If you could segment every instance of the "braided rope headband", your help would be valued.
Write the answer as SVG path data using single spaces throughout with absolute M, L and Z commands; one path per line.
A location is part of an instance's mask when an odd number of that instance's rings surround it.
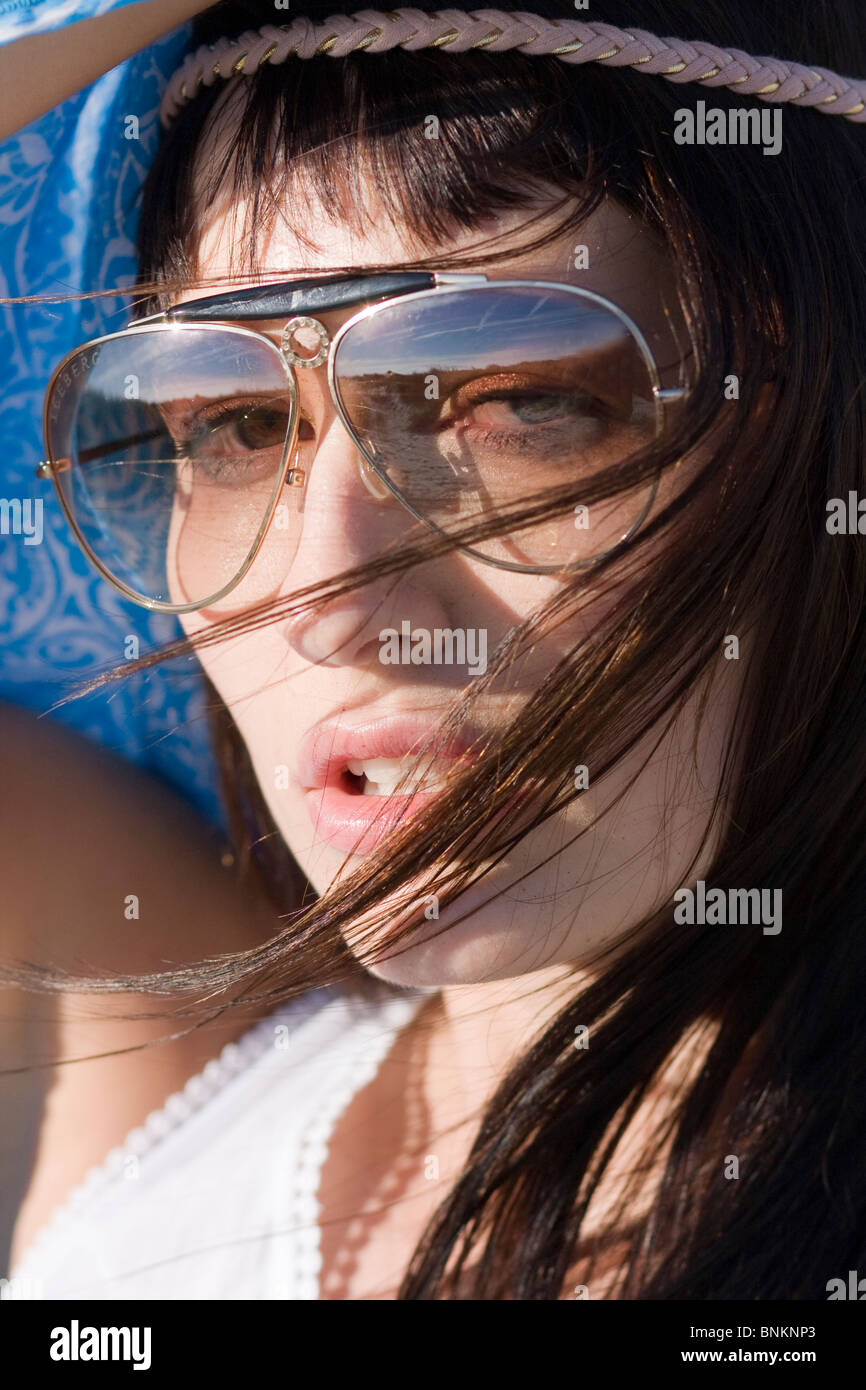
M 168 127 L 180 109 L 202 87 L 221 79 L 253 74 L 265 63 L 279 65 L 292 55 L 305 59 L 322 54 L 337 58 L 358 51 L 380 53 L 398 47 L 411 51 L 432 47 L 458 52 L 481 48 L 497 52 L 517 49 L 530 55 L 552 55 L 571 65 L 597 61 L 611 67 L 628 67 L 675 82 L 738 89 L 763 101 L 806 106 L 859 123 L 866 123 L 866 80 L 847 78 L 821 67 L 812 68 L 774 58 L 755 58 L 737 49 L 725 50 L 705 42 L 662 39 L 640 29 L 626 31 L 610 24 L 547 19 L 532 13 L 485 9 L 469 12 L 447 8 L 432 15 L 409 7 L 392 11 L 360 10 L 351 15 L 335 15 L 317 24 L 302 15 L 286 26 L 270 25 L 204 46 L 188 56 L 170 80 L 160 107 L 161 122 Z

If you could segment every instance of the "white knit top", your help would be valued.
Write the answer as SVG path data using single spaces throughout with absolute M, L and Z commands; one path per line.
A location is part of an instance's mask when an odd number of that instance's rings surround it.
M 319 1183 L 330 1136 L 341 1114 L 363 1086 L 373 1079 L 395 1038 L 429 996 L 429 991 L 396 992 L 385 986 L 375 1000 L 358 999 L 332 988 L 312 991 L 255 1024 L 158 1109 L 76 1187 L 29 1246 L 12 1271 L 6 1296 L 54 1299 L 99 1299 L 316 1300 L 319 1296 Z

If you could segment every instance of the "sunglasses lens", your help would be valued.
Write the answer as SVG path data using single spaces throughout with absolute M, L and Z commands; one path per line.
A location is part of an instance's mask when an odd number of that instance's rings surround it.
M 614 312 L 579 295 L 547 287 L 490 285 L 389 303 L 357 321 L 338 344 L 334 370 L 342 409 L 359 446 L 417 515 L 445 532 L 508 515 L 543 491 L 587 480 L 648 447 L 659 432 L 658 408 L 653 391 L 653 369 L 636 337 Z M 556 567 L 587 561 L 614 547 L 644 517 L 654 494 L 652 481 L 639 486 L 467 545 L 480 554 L 502 562 Z
M 257 544 L 281 483 L 286 452 L 293 442 L 296 413 L 295 383 L 279 352 L 253 336 L 234 329 L 169 326 L 141 330 L 81 349 L 59 372 L 48 403 L 48 447 L 66 506 L 87 547 L 103 569 L 140 599 L 179 607 L 212 599 L 242 573 Z M 231 596 L 245 603 L 258 601 L 280 585 L 292 558 L 284 552 L 298 527 L 280 524 L 276 515 L 267 555 L 255 567 L 255 594 L 244 580 Z M 286 510 L 298 507 L 290 488 L 286 488 Z

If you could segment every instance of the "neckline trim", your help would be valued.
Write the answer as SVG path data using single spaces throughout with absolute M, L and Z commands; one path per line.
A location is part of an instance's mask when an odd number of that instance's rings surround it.
M 326 1104 L 304 1128 L 294 1173 L 286 1176 L 298 1198 L 312 1201 L 316 1216 L 297 1229 L 297 1264 L 294 1299 L 315 1300 L 319 1297 L 318 1273 L 321 1266 L 319 1186 L 331 1139 L 340 1116 L 364 1085 L 373 1080 L 401 1030 L 411 1022 L 429 995 L 429 991 L 398 991 L 382 982 L 386 993 L 367 1001 L 343 994 L 335 987 L 316 988 L 283 1005 L 256 1022 L 237 1039 L 227 1043 L 160 1106 L 152 1111 L 76 1183 L 53 1209 L 9 1271 L 9 1278 L 24 1278 L 45 1247 L 56 1240 L 87 1205 L 120 1179 L 129 1158 L 141 1159 L 176 1132 L 272 1049 L 275 1026 L 300 1020 L 302 1027 L 330 1003 L 341 1002 L 356 1022 L 374 1019 L 381 1030 L 377 1046 L 358 1049 L 348 1056 L 328 1094 Z
M 291 1301 L 317 1301 L 320 1297 L 320 1274 L 323 1261 L 321 1246 L 321 1207 L 320 1196 L 323 1170 L 328 1158 L 335 1129 L 346 1110 L 363 1088 L 375 1079 L 401 1033 L 420 1013 L 431 992 L 426 990 L 392 992 L 377 1001 L 371 1014 L 364 1014 L 361 1026 L 366 1036 L 364 1046 L 353 1049 L 346 1057 L 325 1101 L 305 1126 L 291 1180 L 299 1219 L 295 1229 L 295 1267 L 292 1280 Z M 310 1218 L 304 1221 L 301 1214 L 306 1203 Z
M 227 1043 L 160 1106 L 148 1113 L 143 1122 L 130 1130 L 120 1144 L 112 1148 L 100 1162 L 91 1166 L 80 1181 L 73 1185 L 41 1225 L 9 1272 L 10 1278 L 22 1275 L 28 1265 L 50 1241 L 54 1240 L 87 1203 L 91 1202 L 122 1175 L 124 1166 L 130 1158 L 141 1159 L 159 1143 L 178 1130 L 234 1079 L 249 1069 L 272 1045 L 274 1027 L 292 1018 L 303 1003 L 309 1009 L 329 991 L 314 990 L 278 1008 L 253 1024 L 238 1038 Z

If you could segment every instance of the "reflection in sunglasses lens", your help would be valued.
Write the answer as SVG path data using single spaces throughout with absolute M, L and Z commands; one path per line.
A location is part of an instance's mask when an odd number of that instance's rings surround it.
M 404 501 L 422 518 L 445 531 L 512 513 L 537 493 L 595 475 L 648 447 L 657 433 L 657 416 L 651 372 L 630 329 L 610 310 L 575 294 L 543 287 L 492 285 L 389 303 L 355 322 L 337 347 L 336 374 L 342 408 L 360 447 L 376 460 Z M 570 565 L 608 550 L 642 518 L 653 491 L 646 483 L 630 495 L 614 497 L 472 544 L 480 553 L 501 562 L 545 566 Z
M 66 503 L 93 556 L 118 580 L 146 600 L 178 605 L 201 602 L 218 593 L 240 573 L 253 550 L 279 484 L 293 421 L 293 382 L 280 355 L 258 339 L 232 329 L 177 327 L 129 333 L 88 349 L 61 372 L 49 407 L 52 457 L 69 457 L 70 467 L 58 474 Z M 273 540 L 242 600 L 247 603 L 264 597 L 277 569 L 286 570 L 284 550 L 298 528 L 275 525 Z M 297 512 L 297 502 L 288 497 L 286 511 Z

